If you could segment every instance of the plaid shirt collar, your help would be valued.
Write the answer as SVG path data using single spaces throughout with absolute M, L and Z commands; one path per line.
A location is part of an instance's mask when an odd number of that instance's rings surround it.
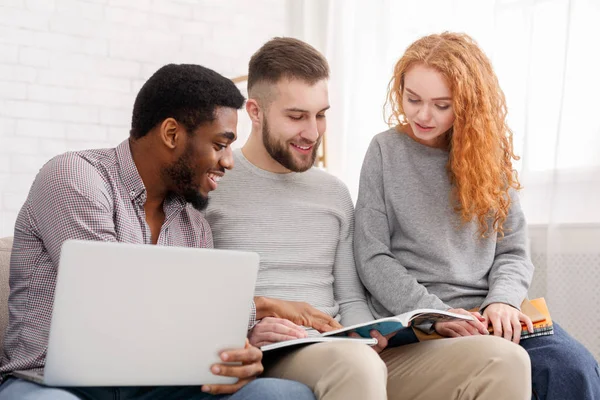
M 131 199 L 133 201 L 141 205 L 145 204 L 147 198 L 146 189 L 132 157 L 129 139 L 126 139 L 116 147 L 116 156 L 118 164 L 119 173 Z M 165 200 L 167 206 L 166 208 L 167 214 L 172 214 L 182 210 L 187 204 L 183 197 L 175 194 L 169 194 Z

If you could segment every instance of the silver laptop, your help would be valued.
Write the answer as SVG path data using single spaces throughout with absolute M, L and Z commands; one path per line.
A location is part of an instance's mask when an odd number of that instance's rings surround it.
M 219 351 L 244 347 L 259 262 L 258 254 L 250 252 L 80 241 L 68 241 L 63 244 L 58 273 L 45 369 L 42 377 L 29 372 L 14 373 L 16 376 L 53 386 L 146 386 L 233 383 L 236 379 L 212 375 L 210 371 L 211 364 L 220 362 Z

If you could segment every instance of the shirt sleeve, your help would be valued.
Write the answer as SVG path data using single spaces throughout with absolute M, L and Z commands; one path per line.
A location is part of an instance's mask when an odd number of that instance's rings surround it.
M 61 248 L 64 241 L 71 239 L 116 242 L 117 240 L 113 218 L 113 201 L 107 184 L 97 169 L 82 157 L 69 153 L 55 158 L 47 163 L 38 174 L 31 188 L 31 201 L 29 205 L 28 215 L 51 259 L 53 265 L 57 268 L 59 261 Z
M 493 303 L 504 303 L 519 309 L 522 302 L 526 296 L 533 277 L 534 266 L 530 260 L 527 247 L 527 234 L 526 221 L 516 191 L 511 191 L 511 206 L 506 220 L 504 224 L 504 236 L 498 235 L 493 263 L 489 275 L 489 292 L 480 308 L 481 310 Z
M 254 301 L 252 301 L 251 304 L 251 308 L 250 315 L 248 323 L 248 331 L 250 331 L 258 322 L 256 319 L 256 306 Z
M 356 225 L 354 237 L 354 252 L 358 272 L 366 288 L 374 298 L 382 304 L 391 314 L 396 315 L 419 308 L 431 308 L 445 310 L 451 308 L 439 298 L 428 292 L 427 288 L 418 282 L 398 260 L 391 250 L 391 232 L 385 205 L 383 172 L 381 151 L 376 137 L 369 147 L 362 167 L 359 186 L 359 192 L 356 208 Z

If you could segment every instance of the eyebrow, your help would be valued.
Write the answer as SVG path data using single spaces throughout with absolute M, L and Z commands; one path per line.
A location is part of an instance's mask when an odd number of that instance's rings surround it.
M 284 110 L 288 112 L 297 112 L 306 113 L 310 113 L 310 111 L 298 108 L 288 108 Z M 328 105 L 328 106 L 318 112 L 323 112 L 329 109 L 330 107 L 330 105 Z
M 236 139 L 236 135 L 233 132 L 227 131 L 219 134 L 219 136 L 225 137 L 227 139 L 231 141 L 233 141 Z
M 436 98 L 431 99 L 435 101 L 446 100 L 452 100 L 452 98 L 450 97 L 440 97 Z M 415 96 L 420 97 L 419 95 L 410 89 L 409 88 L 405 88 L 406 91 Z

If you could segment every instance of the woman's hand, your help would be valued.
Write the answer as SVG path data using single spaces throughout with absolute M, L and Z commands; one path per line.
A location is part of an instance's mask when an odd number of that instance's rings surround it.
M 502 336 L 506 339 L 518 344 L 520 340 L 522 328 L 521 323 L 526 324 L 528 332 L 533 332 L 533 325 L 531 320 L 529 317 L 510 305 L 502 303 L 493 303 L 487 306 L 483 314 L 487 325 L 492 325 L 494 336 Z
M 460 320 L 456 320 L 444 322 L 435 322 L 434 327 L 435 331 L 442 336 L 449 337 L 456 337 L 478 335 L 488 335 L 487 324 L 485 323 L 485 319 L 479 312 L 470 312 L 464 309 L 450 309 L 449 312 L 465 315 L 473 316 L 475 319 L 470 321 Z

